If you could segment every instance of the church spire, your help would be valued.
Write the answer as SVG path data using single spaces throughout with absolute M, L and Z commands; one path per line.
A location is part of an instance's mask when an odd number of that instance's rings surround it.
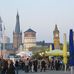
M 55 31 L 58 31 L 58 28 L 56 23 L 55 26 Z
M 15 31 L 16 33 L 20 33 L 20 27 L 19 16 L 18 11 L 16 17 L 16 22 Z

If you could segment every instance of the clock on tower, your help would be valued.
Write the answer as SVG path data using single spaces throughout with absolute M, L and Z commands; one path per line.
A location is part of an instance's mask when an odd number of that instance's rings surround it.
M 55 28 L 53 32 L 54 39 L 53 37 L 54 43 L 54 49 L 60 49 L 60 44 L 59 31 L 57 25 L 55 25 Z
M 59 34 L 57 33 L 56 32 L 55 37 L 59 37 Z

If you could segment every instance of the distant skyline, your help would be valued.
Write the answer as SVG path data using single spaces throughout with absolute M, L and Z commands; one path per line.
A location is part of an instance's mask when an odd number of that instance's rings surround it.
M 56 23 L 60 32 L 60 42 L 63 42 L 63 33 L 66 33 L 67 35 L 67 41 L 69 41 L 69 30 L 72 29 L 74 30 L 74 0 L 0 0 L 0 15 L 6 28 L 6 32 L 9 37 L 10 37 L 12 43 L 13 35 L 13 31 L 15 30 L 16 18 L 17 12 L 18 10 L 20 21 L 20 25 L 22 33 L 25 33 L 23 32 L 30 28 L 37 32 L 37 41 L 40 41 L 45 40 L 47 42 L 53 42 L 53 31 Z

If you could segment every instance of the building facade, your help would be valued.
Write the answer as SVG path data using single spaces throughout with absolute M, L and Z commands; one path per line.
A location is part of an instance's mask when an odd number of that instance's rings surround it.
M 1 56 L 5 57 L 10 54 L 15 54 L 15 51 L 13 47 L 13 43 L 7 43 L 3 44 L 2 42 L 1 46 L 0 55 Z
M 36 47 L 36 32 L 31 29 L 28 29 L 28 30 L 24 32 L 24 50 L 30 50 L 31 47 Z
M 7 51 L 5 47 L 5 44 L 10 43 L 10 39 L 6 34 L 5 29 L 5 25 L 4 25 L 2 20 L 0 16 L 0 56 L 3 56 L 8 53 L 5 52 Z
M 13 33 L 13 48 L 18 50 L 18 49 L 22 43 L 22 32 L 20 30 L 20 25 L 18 12 L 16 18 L 16 22 L 15 31 Z
M 53 34 L 54 38 L 53 36 L 54 44 L 54 49 L 60 49 L 60 42 L 59 31 L 57 25 L 55 25 L 55 30 L 54 28 Z

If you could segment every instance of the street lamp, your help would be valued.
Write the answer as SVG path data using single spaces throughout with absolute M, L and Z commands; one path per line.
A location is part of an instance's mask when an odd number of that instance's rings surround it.
M 1 45 L 1 41 L 0 43 L 0 50 L 1 52 L 0 56 L 2 56 L 2 52 Z
M 1 43 L 2 39 L 2 20 L 0 16 L 0 46 L 1 56 L 2 58 L 2 52 L 1 45 L 2 41 Z

